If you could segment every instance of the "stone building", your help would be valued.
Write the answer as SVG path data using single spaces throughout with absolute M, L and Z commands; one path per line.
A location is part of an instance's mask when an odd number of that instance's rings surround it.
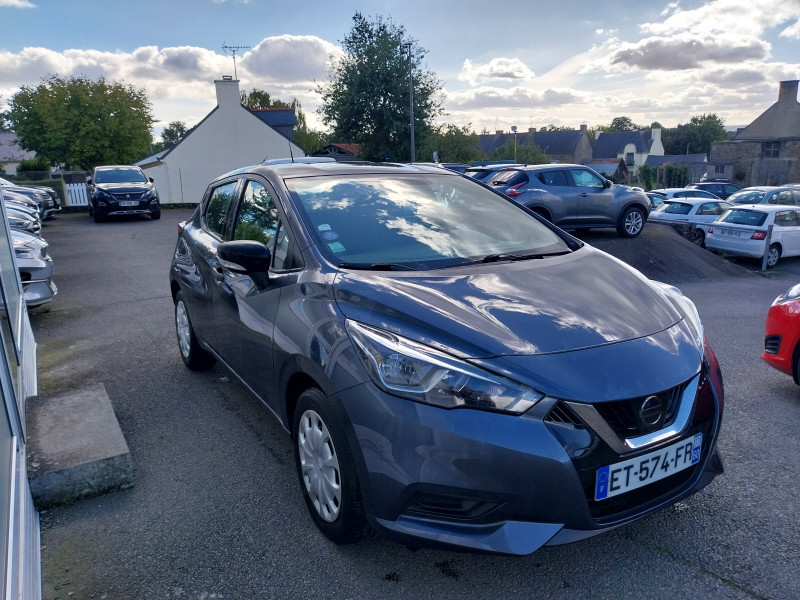
M 780 81 L 778 101 L 746 127 L 738 132 L 731 141 L 716 142 L 712 143 L 710 162 L 716 165 L 732 165 L 732 182 L 743 187 L 761 185 L 777 185 L 789 183 L 800 183 L 800 104 L 797 100 L 798 90 L 798 80 Z

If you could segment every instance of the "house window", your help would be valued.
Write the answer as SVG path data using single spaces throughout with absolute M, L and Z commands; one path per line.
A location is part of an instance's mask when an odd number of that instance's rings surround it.
M 725 172 L 725 165 L 716 165 L 715 164 L 714 169 L 715 174 L 724 174 Z
M 635 162 L 634 161 L 634 154 L 633 152 L 630 152 L 626 153 L 626 166 L 634 166 Z
M 780 154 L 780 149 L 781 143 L 777 141 L 773 142 L 764 142 L 762 146 L 762 158 L 779 158 Z

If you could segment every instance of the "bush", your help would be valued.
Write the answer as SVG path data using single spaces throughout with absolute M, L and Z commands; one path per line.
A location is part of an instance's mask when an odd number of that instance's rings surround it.
M 22 177 L 32 181 L 36 181 L 44 179 L 49 176 L 50 170 L 50 165 L 46 160 L 39 158 L 21 160 L 17 168 L 17 173 L 18 177 Z

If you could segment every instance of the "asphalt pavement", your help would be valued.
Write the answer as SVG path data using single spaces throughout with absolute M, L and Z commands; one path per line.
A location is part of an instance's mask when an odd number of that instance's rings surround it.
M 517 598 L 800 599 L 800 521 L 796 497 L 800 458 L 800 390 L 791 379 L 761 363 L 764 317 L 773 298 L 800 279 L 800 259 L 787 259 L 767 276 L 755 274 L 756 265 L 724 262 L 710 254 L 686 259 L 696 248 L 650 224 L 638 239 L 620 240 L 610 232 L 589 232 L 583 239 L 637 264 L 646 274 L 677 284 L 697 303 L 709 339 L 721 361 L 726 387 L 726 407 L 720 443 L 727 472 L 701 492 L 665 510 L 601 536 L 571 545 L 544 548 L 529 556 L 517 558 L 407 548 L 373 536 L 361 544 L 339 548 L 319 534 L 304 506 L 297 481 L 289 436 L 251 395 L 220 367 L 198 374 L 183 367 L 175 337 L 167 275 L 180 221 L 189 217 L 189 210 L 164 210 L 160 221 L 138 218 L 96 224 L 84 214 L 59 215 L 43 229 L 54 260 L 59 293 L 51 304 L 31 314 L 39 351 L 40 393 L 52 393 L 103 383 L 134 459 L 135 487 L 41 513 L 44 599 L 351 599 L 513 599 Z

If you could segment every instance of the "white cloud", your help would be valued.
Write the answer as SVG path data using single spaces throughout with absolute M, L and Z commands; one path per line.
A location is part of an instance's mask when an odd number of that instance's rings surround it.
M 795 39 L 800 39 L 800 19 L 792 25 L 780 32 L 780 37 L 785 37 Z
M 339 50 L 336 45 L 314 36 L 302 36 L 282 35 L 265 39 L 252 50 L 243 55 L 239 63 L 255 79 L 262 79 L 267 82 L 280 82 L 285 83 L 298 82 L 309 83 L 323 78 L 327 73 L 330 56 Z
M 485 64 L 475 63 L 468 59 L 465 60 L 458 78 L 461 81 L 466 81 L 474 84 L 480 81 L 495 80 L 509 80 L 532 79 L 535 77 L 535 73 L 520 60 L 516 58 L 506 58 L 500 57 L 491 59 L 491 61 Z
M 508 89 L 485 86 L 464 91 L 447 93 L 447 106 L 455 110 L 474 110 L 488 108 L 520 108 L 529 109 L 535 107 L 552 107 L 580 102 L 581 96 L 571 90 L 548 89 L 541 91 L 536 91 L 526 87 L 519 86 Z
M 0 8 L 4 7 L 13 8 L 37 8 L 30 0 L 0 0 Z

